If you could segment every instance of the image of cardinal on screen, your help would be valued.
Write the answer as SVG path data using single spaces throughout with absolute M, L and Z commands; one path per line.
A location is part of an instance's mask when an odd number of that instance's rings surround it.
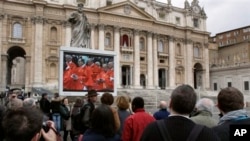
M 114 90 L 114 62 L 113 57 L 107 56 L 79 54 L 65 53 L 63 63 L 64 61 L 63 74 L 63 90 L 66 91 L 86 91 L 94 89 L 94 90 L 102 92 L 113 92 Z

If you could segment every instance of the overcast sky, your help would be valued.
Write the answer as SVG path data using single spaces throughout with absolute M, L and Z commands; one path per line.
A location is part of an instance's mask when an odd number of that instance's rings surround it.
M 207 32 L 211 32 L 211 36 L 212 36 L 220 32 L 228 31 L 233 29 L 250 25 L 250 0 L 199 0 L 199 5 L 204 8 L 208 18 L 207 19 Z M 184 8 L 184 1 L 186 0 L 171 0 L 173 6 Z M 158 1 L 167 3 L 167 0 L 156 0 Z M 194 0 L 188 0 L 190 4 Z

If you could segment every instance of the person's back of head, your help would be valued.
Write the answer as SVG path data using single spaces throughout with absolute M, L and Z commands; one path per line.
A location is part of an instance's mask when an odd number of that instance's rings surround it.
M 8 108 L 12 109 L 16 109 L 22 107 L 23 107 L 23 101 L 17 98 L 14 98 L 10 100 L 10 107 Z
M 128 109 L 129 107 L 129 100 L 124 96 L 118 96 L 116 100 L 116 104 L 119 109 L 124 110 Z
M 159 108 L 162 109 L 167 109 L 167 102 L 165 101 L 160 101 L 160 103 Z
M 225 113 L 230 112 L 236 110 L 238 110 L 243 109 L 244 105 L 244 97 L 242 93 L 237 89 L 233 87 L 228 87 L 223 89 L 219 92 L 219 93 L 217 97 L 218 104 L 218 108 L 223 112 Z
M 115 125 L 113 113 L 111 109 L 108 105 L 102 104 L 96 108 L 93 112 L 91 118 L 91 128 L 96 132 L 101 134 L 106 137 L 113 137 L 115 134 Z
M 30 141 L 34 138 L 39 138 L 40 136 L 40 132 L 42 127 L 43 115 L 38 109 L 34 108 L 26 108 L 22 107 L 14 110 L 11 109 L 7 111 L 3 118 L 3 120 L 2 124 L 5 135 L 5 137 L 6 141 Z
M 199 100 L 198 101 L 196 105 L 197 110 L 200 111 L 207 111 L 211 113 L 213 112 L 214 103 L 211 99 L 207 98 L 203 98 Z
M 48 94 L 47 93 L 43 93 L 42 96 L 43 100 L 45 98 L 47 98 Z
M 36 103 L 35 99 L 31 98 L 28 98 L 24 99 L 23 103 L 23 107 L 32 108 L 32 107 L 36 107 Z
M 108 93 L 104 93 L 101 98 L 101 103 L 104 104 L 108 105 L 112 105 L 114 101 L 114 98 L 112 94 Z
M 135 97 L 132 101 L 132 110 L 135 111 L 137 109 L 144 108 L 144 101 L 142 97 Z
M 179 114 L 185 115 L 189 115 L 193 110 L 195 106 L 197 98 L 196 94 L 193 88 L 189 85 L 181 85 L 174 89 L 174 90 L 171 95 L 171 99 L 169 105 L 170 110 L 171 112 L 175 112 Z

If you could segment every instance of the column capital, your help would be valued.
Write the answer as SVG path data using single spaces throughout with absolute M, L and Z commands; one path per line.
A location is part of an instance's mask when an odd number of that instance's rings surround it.
M 153 33 L 154 32 L 148 31 L 147 34 L 148 37 L 152 37 Z
M 207 48 L 209 47 L 209 43 L 204 43 L 204 47 Z
M 2 61 L 7 61 L 8 59 L 8 54 L 1 54 L 1 57 Z
M 98 26 L 99 30 L 104 30 L 105 25 L 103 24 L 99 24 Z
M 63 26 L 66 27 L 71 27 L 71 23 L 68 21 L 63 21 Z
M 35 24 L 43 24 L 45 20 L 45 18 L 41 16 L 35 16 L 31 18 L 31 21 Z
M 187 39 L 185 40 L 186 44 L 192 44 L 194 42 L 190 39 Z
M 139 35 L 140 30 L 138 29 L 134 29 L 134 32 L 135 36 Z
M 114 26 L 115 32 L 119 32 L 120 28 L 120 26 Z
M 90 26 L 92 30 L 95 29 L 95 28 L 97 24 L 93 23 L 91 23 Z
M 173 36 L 168 36 L 168 40 L 173 42 L 174 40 L 175 42 L 175 37 Z

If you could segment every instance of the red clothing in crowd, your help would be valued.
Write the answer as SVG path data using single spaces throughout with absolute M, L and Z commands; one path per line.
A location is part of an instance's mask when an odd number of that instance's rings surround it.
M 140 138 L 144 130 L 148 124 L 154 121 L 155 121 L 154 117 L 145 112 L 145 110 L 143 109 L 137 109 L 133 115 L 131 115 L 125 120 L 124 125 L 122 136 L 122 140 L 125 141 L 140 141 Z
M 64 69 L 63 78 L 63 88 L 69 90 L 73 90 L 75 86 L 76 83 L 77 82 L 72 79 L 72 74 L 74 74 L 77 67 L 71 60 L 70 62 L 65 63 L 67 64 L 67 66 L 65 70 Z

